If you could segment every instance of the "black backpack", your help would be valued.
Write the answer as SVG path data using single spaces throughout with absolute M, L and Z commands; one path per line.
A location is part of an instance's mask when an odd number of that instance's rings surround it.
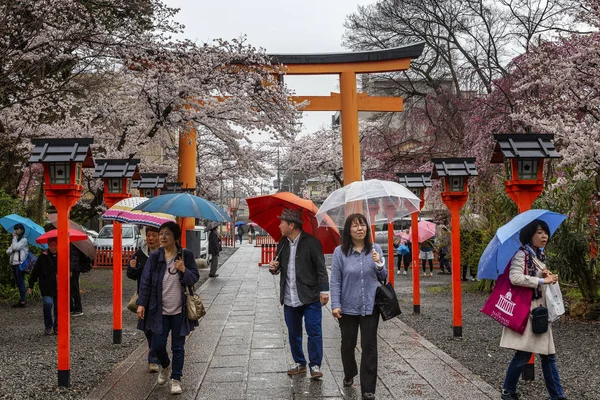
M 87 273 L 91 271 L 93 266 L 93 260 L 89 257 L 86 255 L 82 253 L 80 253 L 78 268 L 80 273 Z

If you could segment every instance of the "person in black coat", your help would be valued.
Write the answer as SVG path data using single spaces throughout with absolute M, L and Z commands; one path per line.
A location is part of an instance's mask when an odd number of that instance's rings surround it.
M 220 243 L 217 231 L 217 225 L 211 229 L 208 237 L 209 251 L 209 255 L 211 256 L 209 277 L 218 277 L 217 271 L 218 265 L 218 261 L 220 250 Z
M 71 298 L 70 303 L 71 316 L 79 316 L 83 315 L 80 286 L 80 266 L 79 268 L 80 259 L 83 253 L 75 246 L 71 242 L 70 247 L 70 294 Z
M 290 347 L 296 366 L 287 371 L 288 375 L 293 375 L 306 373 L 307 364 L 302 347 L 302 328 L 303 318 L 308 338 L 309 362 L 311 378 L 316 379 L 324 376 L 320 369 L 323 355 L 322 330 L 322 306 L 326 305 L 329 300 L 329 281 L 321 244 L 318 239 L 302 230 L 302 212 L 298 210 L 284 209 L 280 218 L 280 228 L 283 238 L 279 241 L 276 259 L 270 263 L 269 271 L 273 274 L 281 273 L 280 286 L 280 302 L 284 307 L 284 314 L 288 331 Z
M 43 252 L 38 258 L 31 273 L 29 280 L 29 286 L 28 293 L 31 294 L 34 284 L 39 280 L 39 286 L 43 301 L 43 311 L 45 331 L 44 332 L 46 335 L 57 334 L 57 242 L 57 238 L 50 238 L 48 241 L 48 250 Z
M 144 247 L 138 249 L 129 261 L 127 268 L 126 276 L 130 279 L 137 281 L 136 291 L 139 292 L 140 282 L 144 269 L 151 253 L 159 249 L 160 245 L 159 240 L 159 228 L 150 226 L 145 228 L 146 234 L 145 241 L 146 243 Z M 159 372 L 159 361 L 152 349 L 152 332 L 149 330 L 143 330 L 148 343 L 148 372 Z

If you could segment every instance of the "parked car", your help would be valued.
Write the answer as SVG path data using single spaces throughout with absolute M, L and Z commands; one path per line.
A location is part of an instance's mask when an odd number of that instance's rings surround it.
M 130 247 L 137 248 L 141 247 L 145 244 L 145 240 L 141 235 L 139 227 L 137 225 L 127 224 L 122 224 L 122 247 Z M 105 225 L 100 231 L 94 243 L 96 247 L 107 247 L 111 248 L 113 245 L 113 224 Z
M 195 231 L 200 232 L 200 258 L 207 258 L 208 252 L 208 232 L 205 231 L 206 227 L 204 226 L 195 226 L 194 232 Z
M 89 239 L 92 243 L 95 243 L 96 240 L 99 234 L 99 233 L 93 230 L 88 230 L 90 229 L 83 228 Z

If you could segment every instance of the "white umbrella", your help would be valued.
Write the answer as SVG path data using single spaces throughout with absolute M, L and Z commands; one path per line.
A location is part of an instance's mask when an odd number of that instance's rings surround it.
M 324 202 L 316 214 L 320 226 L 328 226 L 332 223 L 337 227 L 343 227 L 347 216 L 354 213 L 364 214 L 370 225 L 379 220 L 390 222 L 396 221 L 407 215 L 419 211 L 420 205 L 420 199 L 407 188 L 395 182 L 373 179 L 364 181 L 357 181 L 343 187 L 331 193 Z M 324 217 L 328 215 L 330 219 Z

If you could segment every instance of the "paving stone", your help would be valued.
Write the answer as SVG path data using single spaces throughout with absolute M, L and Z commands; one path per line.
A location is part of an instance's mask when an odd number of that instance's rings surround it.
M 210 367 L 213 368 L 241 367 L 247 367 L 249 362 L 249 356 L 245 355 L 241 356 L 235 355 L 233 356 L 214 356 L 210 363 Z
M 203 382 L 217 383 L 222 382 L 240 382 L 246 380 L 247 374 L 247 367 L 234 367 L 218 368 L 214 368 L 210 366 L 207 371 L 205 376 Z
M 250 349 L 246 347 L 234 346 L 224 346 L 218 345 L 220 346 L 217 346 L 214 354 L 218 356 L 235 355 L 249 355 L 250 353 Z
M 219 383 L 210 383 L 206 382 L 208 383 L 203 383 L 196 397 L 194 397 L 198 400 L 215 400 L 220 399 L 237 400 L 246 399 L 245 390 L 244 385 L 227 384 Z

